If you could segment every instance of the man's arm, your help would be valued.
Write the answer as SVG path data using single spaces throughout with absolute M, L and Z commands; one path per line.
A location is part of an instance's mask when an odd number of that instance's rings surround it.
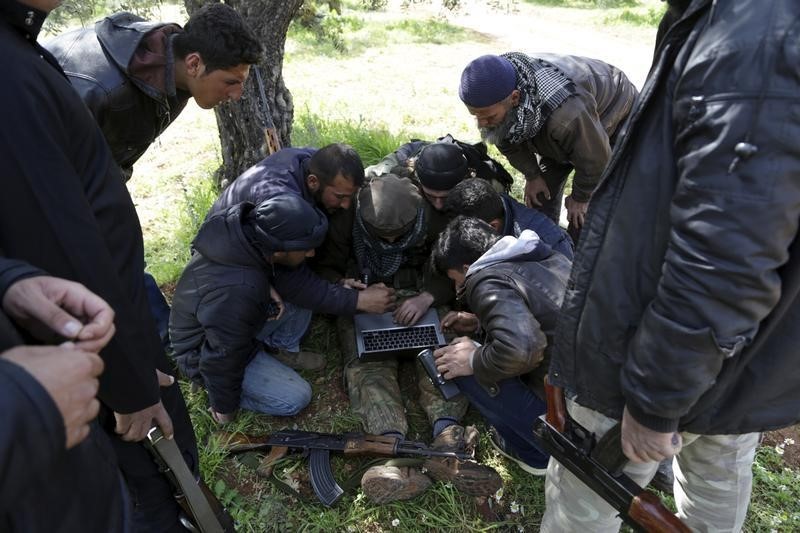
M 327 313 L 338 315 L 351 315 L 356 312 L 358 300 L 358 291 L 325 280 L 314 274 L 305 263 L 294 269 L 275 265 L 274 285 L 284 300 L 314 312 Z
M 482 385 L 487 386 L 497 381 L 521 375 L 531 371 L 541 362 L 543 351 L 547 343 L 546 337 L 539 323 L 516 288 L 512 281 L 505 277 L 480 276 L 482 279 L 469 280 L 467 290 L 467 300 L 470 307 L 478 317 L 487 337 L 487 342 L 475 351 L 472 364 L 475 376 Z
M 677 430 L 679 420 L 715 382 L 725 360 L 737 357 L 754 336 L 781 296 L 780 267 L 787 261 L 789 244 L 795 240 L 800 216 L 800 147 L 790 140 L 800 131 L 800 117 L 785 113 L 785 101 L 766 95 L 759 109 L 757 100 L 748 96 L 704 105 L 705 114 L 676 126 L 675 158 L 679 179 L 670 210 L 671 227 L 669 244 L 655 298 L 646 310 L 628 349 L 628 358 L 621 375 L 627 410 L 641 424 L 662 434 Z M 757 142 L 759 152 L 734 164 L 736 144 L 749 135 Z M 686 75 L 687 90 L 693 84 L 703 86 L 698 80 L 710 74 L 700 67 Z M 781 116 L 780 129 L 765 117 Z M 764 119 L 758 121 L 756 129 L 751 119 L 758 111 Z M 734 59 L 716 64 L 745 64 Z M 687 101 L 698 92 L 682 96 Z

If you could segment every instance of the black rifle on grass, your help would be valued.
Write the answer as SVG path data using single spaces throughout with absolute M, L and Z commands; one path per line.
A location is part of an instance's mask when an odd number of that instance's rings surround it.
M 546 382 L 547 413 L 535 421 L 533 433 L 548 453 L 616 510 L 623 521 L 635 530 L 656 533 L 690 533 L 690 529 L 668 509 L 664 506 L 656 494 L 642 488 L 621 471 L 627 461 L 621 449 L 621 425 L 617 424 L 598 441 L 595 436 L 569 417 L 566 408 L 563 390 Z
M 226 450 L 231 453 L 263 450 L 270 447 L 270 452 L 261 463 L 259 474 L 263 476 L 270 476 L 272 466 L 291 451 L 304 453 L 309 459 L 309 470 L 312 487 L 319 500 L 327 506 L 331 506 L 338 501 L 344 492 L 334 478 L 330 464 L 330 453 L 335 452 L 350 456 L 417 457 L 451 457 L 467 461 L 473 457 L 465 452 L 440 451 L 431 449 L 423 443 L 406 440 L 396 437 L 358 433 L 331 434 L 292 430 L 284 430 L 262 437 L 247 436 L 241 433 L 223 434 L 221 440 L 227 440 Z

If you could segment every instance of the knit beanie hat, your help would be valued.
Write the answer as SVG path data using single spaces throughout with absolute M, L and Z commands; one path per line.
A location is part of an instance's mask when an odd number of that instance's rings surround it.
M 321 244 L 327 232 L 328 226 L 327 219 L 323 212 L 295 194 L 280 194 L 262 202 L 247 214 L 247 221 L 254 231 L 254 239 L 265 249 L 271 251 L 302 251 L 314 249 Z
M 358 208 L 360 217 L 369 231 L 377 237 L 393 237 L 405 234 L 415 223 L 422 200 L 417 188 L 409 178 L 400 178 L 393 174 L 386 174 L 373 179 L 358 192 Z
M 470 62 L 462 73 L 459 91 L 460 98 L 468 106 L 478 108 L 487 107 L 497 103 L 509 96 L 516 87 L 517 74 L 513 65 L 508 59 L 495 55 L 484 55 Z
M 467 160 L 459 146 L 453 143 L 437 142 L 424 146 L 417 156 L 414 166 L 416 175 L 422 185 L 436 191 L 448 191 L 460 182 L 467 176 L 468 170 Z

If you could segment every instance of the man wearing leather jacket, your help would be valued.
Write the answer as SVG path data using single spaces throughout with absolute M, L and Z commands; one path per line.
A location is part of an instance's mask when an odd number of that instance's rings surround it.
M 484 416 L 492 427 L 490 434 L 492 443 L 502 454 L 518 463 L 524 470 L 535 475 L 544 475 L 549 456 L 537 446 L 530 430 L 534 420 L 547 409 L 541 391 L 557 315 L 564 293 L 571 263 L 563 254 L 555 251 L 531 230 L 524 230 L 519 237 L 498 235 L 492 226 L 481 220 L 459 216 L 450 223 L 434 246 L 432 257 L 438 271 L 452 280 L 460 297 L 472 312 L 451 312 L 443 321 L 443 326 L 461 335 L 481 333 L 482 344 L 462 335 L 434 352 L 437 367 L 446 379 L 453 379 L 461 391 Z

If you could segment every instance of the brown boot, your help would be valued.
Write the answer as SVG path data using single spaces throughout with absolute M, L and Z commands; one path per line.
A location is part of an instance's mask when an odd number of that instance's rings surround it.
M 324 369 L 326 363 L 325 356 L 319 353 L 308 351 L 291 352 L 281 348 L 276 352 L 270 352 L 270 355 L 280 362 L 291 368 L 298 370 L 320 371 Z
M 431 480 L 420 472 L 419 468 L 406 466 L 402 467 L 379 465 L 370 468 L 362 475 L 361 486 L 366 497 L 375 504 L 382 504 L 398 500 L 406 500 L 416 497 L 427 489 L 431 485 Z
M 431 477 L 438 481 L 450 481 L 459 491 L 472 496 L 488 496 L 497 492 L 502 486 L 502 480 L 497 472 L 491 467 L 480 464 L 473 460 L 461 461 L 455 458 L 433 457 L 425 460 L 424 468 Z M 473 456 L 478 439 L 478 431 L 472 426 L 465 428 L 456 424 L 448 427 L 437 436 L 432 445 L 433 449 L 445 451 L 465 451 Z

